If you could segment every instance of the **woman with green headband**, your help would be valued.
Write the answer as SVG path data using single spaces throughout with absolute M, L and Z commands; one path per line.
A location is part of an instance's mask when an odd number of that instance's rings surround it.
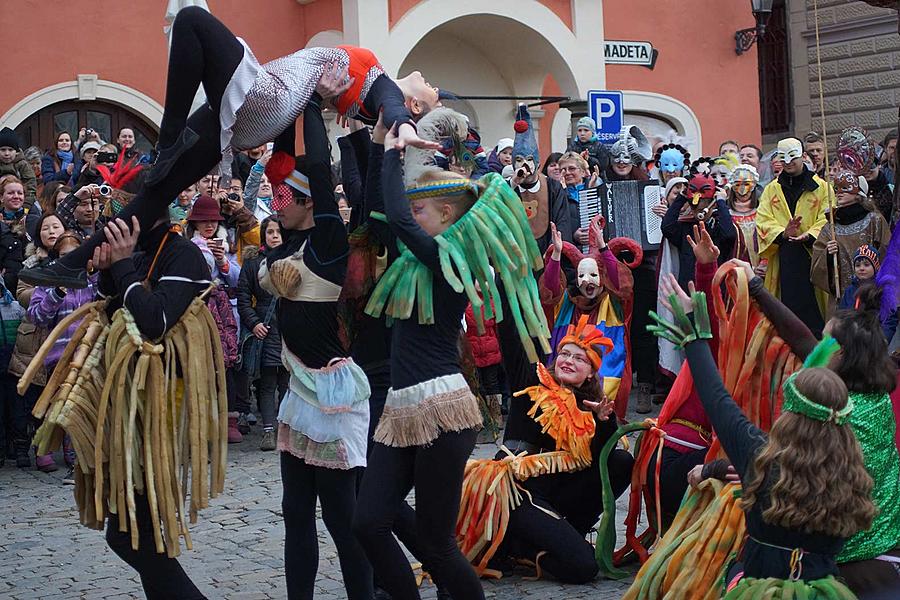
M 862 448 L 865 465 L 874 482 L 872 497 L 878 511 L 871 527 L 848 540 L 838 558 L 842 576 L 853 591 L 861 596 L 888 589 L 900 596 L 900 575 L 895 567 L 900 559 L 887 555 L 900 545 L 900 458 L 895 441 L 895 421 L 889 395 L 896 385 L 897 370 L 889 355 L 879 319 L 882 291 L 876 286 L 865 286 L 858 291 L 855 309 L 838 311 L 826 324 L 825 332 L 836 340 L 841 349 L 833 355 L 828 365 L 846 384 L 855 407 L 849 422 Z M 815 350 L 818 341 L 800 319 L 764 288 L 761 278 L 751 278 L 749 286 L 750 295 L 798 357 L 803 360 Z M 739 262 L 750 278 L 749 264 Z
M 876 509 L 870 497 L 873 483 L 863 463 L 862 452 L 848 421 L 854 409 L 842 380 L 832 370 L 812 367 L 799 371 L 785 382 L 782 412 L 767 435 L 746 418 L 726 390 L 706 340 L 711 338 L 705 295 L 692 290 L 689 297 L 671 275 L 660 283 L 661 296 L 676 318 L 673 325 L 652 314 L 657 323 L 649 329 L 685 350 L 699 395 L 722 446 L 743 483 L 743 504 L 748 535 L 741 558 L 743 575 L 725 595 L 726 600 L 763 597 L 784 600 L 797 597 L 812 600 L 855 597 L 838 579 L 837 556 L 848 538 L 871 525 Z M 819 365 L 822 352 L 816 352 L 812 364 Z

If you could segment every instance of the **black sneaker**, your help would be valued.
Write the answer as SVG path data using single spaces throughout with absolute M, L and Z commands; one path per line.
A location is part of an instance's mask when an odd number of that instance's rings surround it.
M 87 287 L 88 283 L 86 268 L 70 268 L 58 261 L 48 265 L 23 269 L 18 273 L 19 280 L 35 286 L 50 287 L 62 287 L 74 289 L 82 289 Z
M 149 187 L 155 186 L 165 179 L 180 156 L 194 145 L 199 139 L 199 135 L 189 127 L 185 127 L 182 131 L 177 140 L 171 145 L 165 148 L 157 148 L 154 153 L 154 158 L 149 172 L 145 177 L 144 183 Z
M 63 484 L 68 485 L 74 485 L 75 483 L 74 467 L 68 467 L 68 468 L 62 480 Z

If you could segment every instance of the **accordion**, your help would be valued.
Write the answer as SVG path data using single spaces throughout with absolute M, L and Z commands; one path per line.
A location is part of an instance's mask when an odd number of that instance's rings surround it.
M 605 231 L 607 240 L 616 237 L 626 237 L 638 242 L 644 250 L 658 250 L 662 240 L 661 223 L 663 219 L 652 212 L 652 207 L 660 203 L 660 188 L 657 179 L 647 181 L 619 181 L 605 183 L 595 188 L 580 190 L 579 198 L 580 227 L 587 227 L 593 217 L 601 213 L 606 221 Z M 583 249 L 586 253 L 588 248 Z

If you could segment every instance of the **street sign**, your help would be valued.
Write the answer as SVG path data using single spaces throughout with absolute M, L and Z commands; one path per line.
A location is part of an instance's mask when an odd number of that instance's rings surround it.
M 623 110 L 623 94 L 617 91 L 590 90 L 587 101 L 589 115 L 595 122 L 597 126 L 597 136 L 600 141 L 605 143 L 617 141 L 623 124 L 624 117 Z
M 653 48 L 651 42 L 645 41 L 624 41 L 606 40 L 604 43 L 606 64 L 640 65 L 653 69 L 659 52 Z

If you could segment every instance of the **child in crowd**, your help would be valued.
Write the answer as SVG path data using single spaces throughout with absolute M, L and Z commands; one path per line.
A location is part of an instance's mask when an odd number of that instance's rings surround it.
M 592 118 L 585 116 L 578 120 L 576 127 L 576 134 L 571 141 L 567 150 L 581 155 L 588 162 L 588 171 L 593 172 L 596 168 L 602 173 L 607 171 L 610 165 L 610 151 L 596 138 L 596 123 Z
M 26 211 L 30 210 L 35 202 L 37 194 L 37 178 L 31 165 L 24 157 L 18 137 L 14 131 L 8 127 L 4 127 L 0 132 L 0 177 L 8 175 L 14 175 L 24 184 L 25 192 L 25 207 Z
M 495 318 L 488 319 L 484 314 L 484 307 L 480 308 L 484 325 L 484 334 L 478 333 L 473 307 L 470 303 L 465 312 L 466 336 L 469 343 L 477 370 L 482 395 L 487 406 L 486 427 L 482 431 L 485 436 L 489 435 L 491 439 L 486 439 L 479 434 L 479 442 L 495 441 L 497 431 L 502 427 L 501 416 L 503 399 L 501 384 L 502 357 L 497 336 Z M 493 302 L 488 300 L 493 307 Z
M 87 288 L 69 289 L 61 287 L 38 287 L 34 290 L 27 311 L 28 319 L 36 326 L 51 330 L 63 319 L 81 306 L 94 300 L 96 296 L 97 274 L 89 276 Z M 66 346 L 80 323 L 80 321 L 70 324 L 65 334 L 59 337 L 45 359 L 44 364 L 48 373 L 52 373 L 64 351 Z M 56 239 L 52 251 L 53 255 L 64 256 L 81 245 L 81 237 L 73 231 L 67 231 Z M 65 461 L 68 469 L 63 479 L 64 484 L 74 485 L 74 468 L 76 460 L 75 451 L 67 434 L 63 443 Z

